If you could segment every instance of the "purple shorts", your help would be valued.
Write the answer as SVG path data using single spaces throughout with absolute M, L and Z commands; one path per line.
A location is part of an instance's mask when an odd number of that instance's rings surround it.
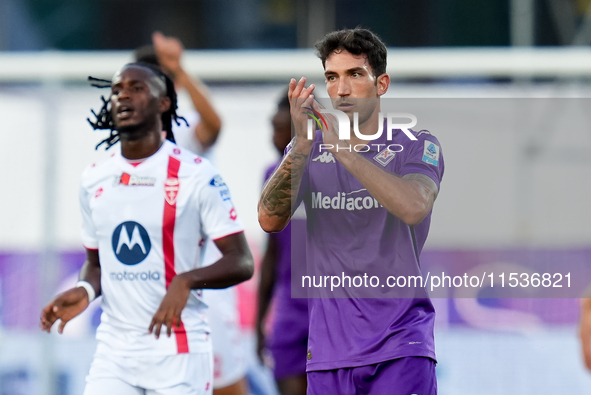
M 369 394 L 408 395 L 414 394 L 423 395 L 437 395 L 437 386 L 435 370 L 435 361 L 425 357 L 405 357 L 376 364 L 364 366 L 322 371 L 312 371 L 307 373 L 308 381 L 307 395 L 320 395 L 333 394 L 346 395 Z
M 289 377 L 306 374 L 306 360 L 308 341 L 307 314 L 303 317 L 292 314 L 292 317 L 296 317 L 297 319 L 281 317 L 278 316 L 274 326 L 272 335 L 269 341 L 268 347 L 274 359 L 274 367 L 273 371 L 276 379 L 279 380 Z
M 290 377 L 302 375 L 306 375 L 306 363 L 307 343 L 307 339 L 300 344 L 294 344 L 290 347 L 286 346 L 282 347 L 274 347 L 270 348 L 274 362 L 274 367 L 273 372 L 276 380 L 281 380 Z

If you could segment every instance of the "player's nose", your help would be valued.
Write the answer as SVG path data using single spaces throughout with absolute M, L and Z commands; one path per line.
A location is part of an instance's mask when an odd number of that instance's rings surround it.
M 124 88 L 120 89 L 116 96 L 118 101 L 129 100 L 131 96 L 130 95 L 130 91 L 128 88 L 122 87 Z
M 351 94 L 351 90 L 350 85 L 347 80 L 348 79 L 343 78 L 339 80 L 337 92 L 338 96 L 347 96 Z

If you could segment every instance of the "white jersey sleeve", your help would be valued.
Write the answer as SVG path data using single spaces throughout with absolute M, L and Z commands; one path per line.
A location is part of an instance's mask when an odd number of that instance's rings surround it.
M 229 189 L 215 168 L 211 167 L 215 171 L 212 176 L 207 185 L 199 195 L 199 204 L 202 208 L 201 215 L 202 232 L 209 239 L 214 240 L 222 238 L 226 236 L 240 232 L 244 229 L 237 216 L 236 211 L 232 202 Z
M 92 217 L 91 210 L 89 204 L 90 201 L 89 196 L 89 191 L 81 185 L 79 193 L 80 205 L 82 220 L 82 241 L 85 248 L 90 249 L 98 249 L 98 241 L 96 233 L 96 229 Z M 103 193 L 102 192 L 101 188 L 94 193 L 97 194 Z

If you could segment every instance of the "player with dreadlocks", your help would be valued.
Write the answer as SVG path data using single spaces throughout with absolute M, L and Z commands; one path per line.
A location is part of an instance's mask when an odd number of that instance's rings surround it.
M 209 97 L 206 87 L 199 79 L 189 76 L 182 66 L 183 48 L 182 43 L 175 37 L 166 36 L 156 31 L 152 36 L 152 44 L 141 47 L 134 51 L 134 58 L 136 62 L 148 63 L 163 70 L 174 81 L 176 89 L 183 89 L 188 95 L 195 110 L 182 113 L 187 117 L 187 125 L 172 125 L 177 146 L 188 149 L 213 161 L 215 144 L 221 130 L 221 120 Z M 249 393 L 247 374 L 249 360 L 255 360 L 254 355 L 249 358 L 245 336 L 241 329 L 240 314 L 238 307 L 238 292 L 234 286 L 225 289 L 204 291 L 203 298 L 208 307 L 206 313 L 210 326 L 214 360 L 213 395 L 245 395 Z M 218 260 L 220 254 L 212 240 L 207 240 L 204 244 L 203 264 L 207 265 Z
M 59 295 L 44 308 L 41 315 L 41 328 L 48 332 L 57 320 L 62 320 L 57 330 L 61 334 L 67 322 L 82 312 L 97 295 L 103 295 L 101 323 L 97 330 L 97 350 L 88 376 L 84 395 L 191 395 L 212 394 L 213 364 L 208 324 L 203 314 L 206 306 L 202 299 L 202 288 L 225 288 L 250 278 L 253 272 L 253 260 L 226 185 L 215 167 L 208 161 L 172 143 L 171 122 L 180 119 L 176 114 L 176 98 L 173 87 L 163 74 L 148 65 L 133 63 L 123 67 L 112 79 L 110 100 L 106 100 L 93 126 L 112 130 L 111 137 L 106 140 L 108 147 L 120 141 L 121 150 L 105 160 L 87 168 L 81 179 L 80 200 L 83 223 L 82 239 L 87 252 L 87 259 L 81 270 L 77 286 Z M 210 266 L 202 267 L 202 239 L 211 238 L 221 253 L 220 259 Z
M 178 108 L 177 101 L 177 96 L 174 83 L 168 76 L 157 67 L 151 64 L 142 62 L 129 63 L 129 65 L 135 65 L 147 68 L 153 72 L 164 82 L 166 89 L 166 95 L 169 99 L 171 103 L 170 109 L 162 114 L 162 121 L 163 129 L 166 133 L 166 139 L 175 142 L 174 136 L 172 130 L 172 121 L 174 120 L 178 127 L 180 124 L 179 120 L 187 121 L 184 118 L 179 116 L 176 112 Z M 106 143 L 108 149 L 119 141 L 119 135 L 114 124 L 110 106 L 111 100 L 102 97 L 103 102 L 103 106 L 98 114 L 91 110 L 96 119 L 93 123 L 89 118 L 88 121 L 95 130 L 99 129 L 103 130 L 107 129 L 111 131 L 110 136 L 98 144 L 96 148 Z M 111 88 L 112 81 L 89 77 L 92 86 L 100 88 Z

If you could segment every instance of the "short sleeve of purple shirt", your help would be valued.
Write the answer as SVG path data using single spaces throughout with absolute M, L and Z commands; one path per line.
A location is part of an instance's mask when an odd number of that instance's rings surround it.
M 416 141 L 409 141 L 404 144 L 404 149 L 400 154 L 402 157 L 402 163 L 398 175 L 402 177 L 409 174 L 418 173 L 429 176 L 436 184 L 439 189 L 440 183 L 443 176 L 444 168 L 444 164 L 443 155 L 439 141 L 427 131 L 423 130 L 415 133 Z

